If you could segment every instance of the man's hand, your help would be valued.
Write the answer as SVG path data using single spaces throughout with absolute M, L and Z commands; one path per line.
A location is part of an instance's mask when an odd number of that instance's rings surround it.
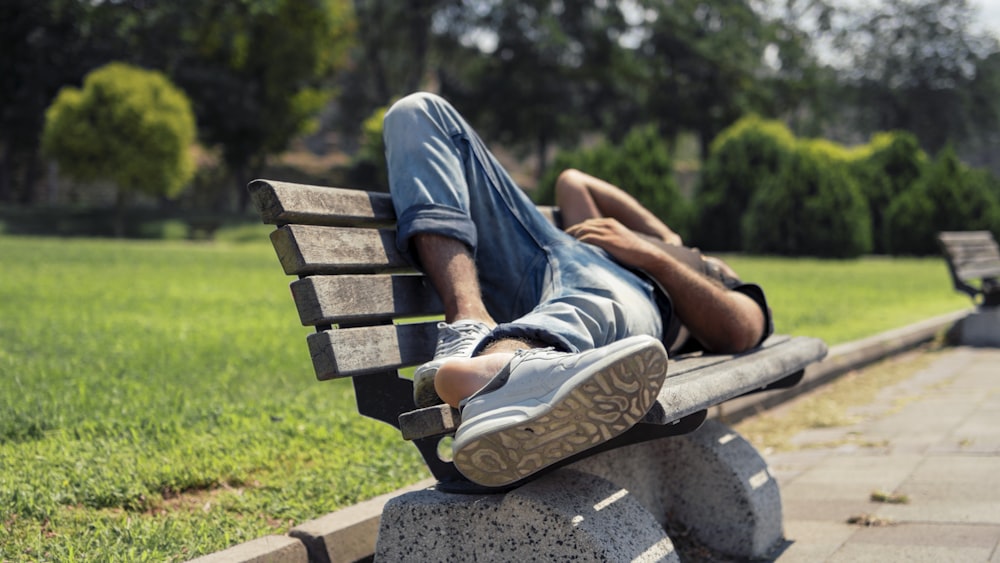
M 653 243 L 626 227 L 614 218 L 605 217 L 588 219 L 566 229 L 567 233 L 579 240 L 602 248 L 623 264 L 641 269 L 659 261 L 662 251 Z

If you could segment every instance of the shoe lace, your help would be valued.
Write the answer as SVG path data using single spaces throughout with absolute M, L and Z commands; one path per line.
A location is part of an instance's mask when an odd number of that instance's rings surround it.
M 439 323 L 439 338 L 436 348 L 435 357 L 469 355 L 486 333 L 485 326 L 474 324 L 461 324 L 451 325 L 444 323 Z

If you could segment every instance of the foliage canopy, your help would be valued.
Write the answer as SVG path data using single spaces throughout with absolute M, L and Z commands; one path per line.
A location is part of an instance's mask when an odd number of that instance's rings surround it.
M 123 192 L 139 192 L 156 196 L 176 196 L 194 174 L 194 163 L 190 150 L 196 135 L 195 120 L 187 97 L 161 73 L 112 62 L 86 76 L 82 89 L 64 87 L 46 114 L 46 123 L 42 140 L 45 152 L 56 160 L 65 174 L 83 182 L 106 180 L 114 183 Z

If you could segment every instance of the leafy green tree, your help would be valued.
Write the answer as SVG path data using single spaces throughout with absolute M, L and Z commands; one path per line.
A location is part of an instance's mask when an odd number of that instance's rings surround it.
M 180 52 L 170 73 L 192 98 L 203 142 L 221 147 L 223 158 L 235 178 L 241 210 L 248 202 L 245 187 L 247 181 L 261 172 L 267 156 L 284 150 L 295 135 L 309 131 L 315 124 L 316 115 L 334 93 L 328 85 L 328 77 L 347 62 L 346 54 L 353 41 L 354 22 L 349 0 L 246 0 L 239 2 L 223 0 L 185 0 L 171 3 L 172 9 L 187 11 Z
M 116 234 L 123 235 L 125 199 L 129 193 L 143 193 L 155 196 L 176 196 L 193 176 L 194 164 L 190 150 L 196 136 L 195 121 L 187 97 L 159 72 L 145 70 L 119 63 L 111 63 L 87 75 L 82 89 L 63 88 L 46 113 L 46 122 L 42 140 L 44 151 L 59 163 L 62 173 L 81 182 L 108 180 L 118 187 Z
M 93 3 L 74 0 L 4 0 L 0 5 L 0 74 L 3 78 L 3 86 L 0 90 L 0 201 L 32 203 L 38 200 L 35 186 L 41 174 L 42 164 L 38 151 L 45 111 L 61 87 L 67 84 L 79 84 L 86 73 L 107 60 L 110 54 L 117 50 L 114 35 L 109 28 L 91 17 L 96 8 Z
M 618 39 L 629 29 L 617 2 L 566 2 L 558 0 L 497 0 L 452 8 L 441 13 L 441 19 L 451 22 L 446 32 L 454 46 L 453 52 L 442 56 L 439 74 L 442 94 L 453 101 L 487 138 L 514 148 L 532 147 L 539 163 L 539 172 L 544 171 L 549 147 L 558 142 L 573 143 L 584 132 L 611 120 L 606 118 L 622 100 L 629 100 L 634 83 L 623 76 L 630 68 L 626 50 Z M 619 130 L 621 135 L 628 130 L 627 124 Z
M 937 152 L 949 142 L 956 143 L 981 131 L 995 131 L 1000 125 L 1000 83 L 995 76 L 987 77 L 984 73 L 996 74 L 996 66 L 987 64 L 989 57 L 1000 51 L 997 39 L 986 33 L 973 31 L 978 12 L 970 0 L 887 0 L 853 11 L 854 18 L 842 31 L 837 43 L 839 50 L 846 55 L 845 77 L 854 94 L 855 126 L 863 133 L 899 129 L 913 132 L 928 152 Z
M 652 0 L 642 3 L 646 10 L 647 21 L 638 27 L 647 35 L 636 50 L 645 74 L 639 84 L 646 92 L 645 107 L 669 139 L 683 130 L 696 132 L 702 144 L 702 154 L 707 154 L 710 143 L 718 133 L 749 112 L 773 116 L 784 109 L 797 105 L 806 70 L 814 66 L 814 61 L 803 46 L 805 36 L 779 19 L 766 17 L 747 0 L 679 0 L 668 3 Z M 768 53 L 775 61 L 767 63 Z M 795 88 L 789 87 L 793 82 L 800 85 Z

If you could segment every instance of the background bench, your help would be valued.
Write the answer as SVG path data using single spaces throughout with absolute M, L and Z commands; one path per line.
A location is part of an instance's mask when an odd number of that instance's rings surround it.
M 969 231 L 967 232 L 942 232 L 938 234 L 938 239 L 948 266 L 956 290 L 967 294 L 977 303 L 983 306 L 995 307 L 1000 305 L 1000 248 L 990 231 Z
M 411 381 L 399 372 L 432 359 L 436 340 L 436 324 L 444 309 L 429 282 L 395 249 L 394 209 L 388 194 L 256 180 L 248 187 L 263 221 L 278 227 L 270 236 L 284 273 L 299 277 L 290 286 L 302 324 L 317 328 L 306 340 L 318 379 L 352 377 L 359 413 L 389 423 L 415 443 L 438 482 L 436 493 L 494 494 L 465 480 L 449 460 L 439 457 L 439 442 L 454 432 L 460 422 L 458 412 L 445 405 L 414 410 Z M 635 464 L 617 451 L 629 451 L 658 467 L 666 461 L 649 457 L 668 446 L 629 446 L 660 438 L 698 432 L 728 436 L 731 431 L 717 423 L 703 426 L 708 408 L 749 393 L 796 385 L 808 365 L 825 357 L 826 344 L 815 338 L 774 335 L 758 349 L 739 355 L 692 355 L 670 359 L 667 380 L 655 404 L 642 422 L 618 438 L 566 461 L 565 465 L 615 448 L 614 462 L 627 462 L 626 468 L 598 459 L 589 462 L 590 479 L 607 479 L 635 472 Z M 741 542 L 742 547 L 722 549 L 745 556 L 761 556 L 764 549 L 772 549 L 780 534 L 780 499 L 777 504 L 777 533 L 773 506 L 760 517 L 772 523 L 755 527 L 742 511 L 732 522 L 765 537 Z M 439 497 L 432 496 L 426 505 L 413 498 L 401 513 L 423 524 L 436 513 Z M 451 531 L 450 551 L 426 555 L 462 558 L 457 551 L 464 533 L 475 543 L 474 527 L 463 524 Z M 715 451 L 714 463 L 729 467 L 732 475 L 754 468 L 744 450 L 735 462 Z M 660 497 L 671 488 L 657 482 L 644 505 L 667 503 Z M 734 487 L 757 496 L 766 490 L 740 477 Z M 380 551 L 392 560 L 391 543 L 380 535 Z M 629 490 L 646 487 L 648 476 L 631 479 Z M 763 464 L 750 445 L 730 437 L 726 442 L 741 443 Z M 717 536 L 738 539 L 744 537 L 729 530 Z M 551 207 L 542 209 L 551 219 L 557 215 Z M 728 522 L 716 513 L 708 521 Z M 698 437 L 674 445 L 700 443 Z M 392 526 L 393 518 L 383 518 L 383 526 Z M 704 464 L 692 473 L 704 473 Z M 531 485 L 544 490 L 544 482 Z M 450 499 L 449 510 L 458 510 Z M 774 505 L 773 498 L 761 505 Z M 495 517 L 503 519 L 500 508 Z
M 938 240 L 956 290 L 968 295 L 977 306 L 977 310 L 958 322 L 949 332 L 949 340 L 958 344 L 977 346 L 1000 346 L 1000 247 L 990 231 L 976 231 L 956 232 L 939 232 Z

